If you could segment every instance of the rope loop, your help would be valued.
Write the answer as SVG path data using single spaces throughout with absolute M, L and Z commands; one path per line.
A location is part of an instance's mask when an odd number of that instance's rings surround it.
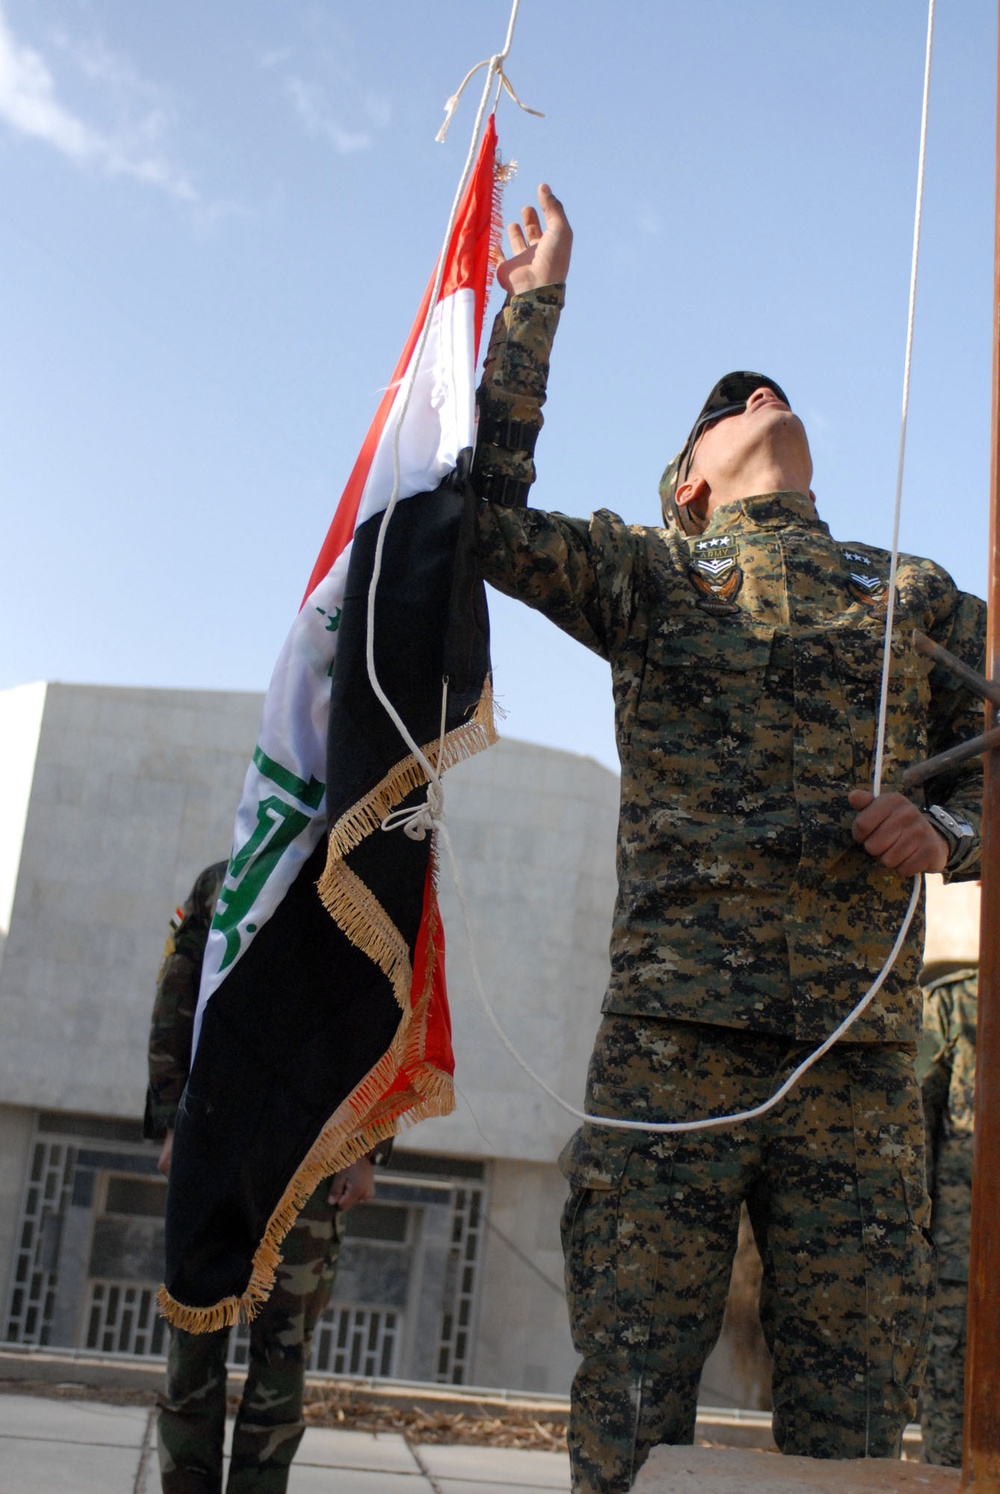
M 433 833 L 441 828 L 443 823 L 444 793 L 441 781 L 432 779 L 428 784 L 426 800 L 416 805 L 400 807 L 386 815 L 379 827 L 386 833 L 400 828 L 408 838 L 415 841 L 423 841 L 429 831 Z
M 490 59 L 482 61 L 469 70 L 456 92 L 447 101 L 445 107 L 445 119 L 435 138 L 436 142 L 443 143 L 446 139 L 449 127 L 465 88 L 474 75 L 483 67 L 488 67 L 486 88 L 495 75 L 499 83 L 517 106 L 527 113 L 539 118 L 545 117 L 542 113 L 526 105 L 520 100 L 503 68 L 503 59 L 506 53 L 497 53 Z
M 442 681 L 442 694 L 439 735 L 436 762 L 425 759 L 428 778 L 426 799 L 420 804 L 400 807 L 385 816 L 379 827 L 387 833 L 401 828 L 407 837 L 415 841 L 424 841 L 429 830 L 433 834 L 444 826 L 444 793 L 441 775 L 445 748 L 449 679 L 446 675 Z

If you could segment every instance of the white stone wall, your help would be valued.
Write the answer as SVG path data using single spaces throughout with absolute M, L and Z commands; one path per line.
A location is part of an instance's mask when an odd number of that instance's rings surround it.
M 2 764 L 4 791 L 0 799 L 0 936 L 5 937 L 8 929 L 19 863 L 47 687 L 44 683 L 35 683 L 0 692 L 0 760 Z
M 229 853 L 235 804 L 257 730 L 261 697 L 247 694 L 148 690 L 50 684 L 46 691 L 6 949 L 0 973 L 0 1100 L 12 1104 L 122 1116 L 141 1116 L 145 1089 L 145 1049 L 155 978 L 172 910 L 188 891 L 197 869 Z
M 499 1162 L 493 1167 L 488 1226 L 485 1233 L 482 1284 L 472 1373 L 479 1386 L 504 1386 L 534 1393 L 568 1394 L 577 1359 L 570 1337 L 563 1283 L 563 1260 L 558 1229 L 567 1188 L 555 1164 Z

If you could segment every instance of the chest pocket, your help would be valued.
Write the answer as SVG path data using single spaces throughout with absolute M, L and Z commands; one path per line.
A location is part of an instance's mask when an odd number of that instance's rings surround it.
M 760 702 L 767 682 L 774 628 L 738 626 L 730 619 L 716 628 L 701 618 L 698 627 L 662 632 L 649 641 L 636 712 L 632 745 L 644 773 L 649 773 L 650 797 L 676 800 L 678 794 L 695 798 L 707 808 L 724 808 L 722 801 L 738 793 L 754 739 Z
M 832 650 L 834 672 L 843 693 L 845 713 L 854 753 L 855 771 L 861 783 L 872 773 L 882 676 L 883 634 L 881 625 L 874 620 L 865 627 L 846 623 L 827 634 L 827 645 Z M 917 654 L 909 644 L 910 625 L 899 623 L 893 641 L 887 705 L 885 756 L 886 765 L 885 786 L 890 789 L 899 771 L 927 755 L 927 729 L 932 662 Z

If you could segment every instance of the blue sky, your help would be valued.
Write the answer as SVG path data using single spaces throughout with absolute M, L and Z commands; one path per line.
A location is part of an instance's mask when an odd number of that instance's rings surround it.
M 38 679 L 172 687 L 263 689 L 348 472 L 432 267 L 467 147 L 479 85 L 472 84 L 444 146 L 434 143 L 444 104 L 468 68 L 503 44 L 508 0 L 379 0 L 368 5 L 254 0 L 0 0 L 0 506 L 0 689 Z M 717 376 L 734 367 L 757 367 L 783 383 L 813 439 L 819 509 L 838 537 L 889 544 L 897 457 L 926 19 L 918 0 L 620 0 L 523 0 L 507 71 L 536 120 L 504 99 L 497 118 L 504 154 L 520 164 L 505 205 L 511 217 L 545 177 L 563 197 L 577 233 L 569 296 L 556 350 L 534 502 L 576 514 L 606 505 L 634 521 L 656 521 L 658 476 Z M 939 558 L 968 590 L 986 589 L 997 11 L 988 0 L 939 0 L 902 538 L 902 548 Z M 614 760 L 606 666 L 514 603 L 493 605 L 496 683 L 509 734 Z

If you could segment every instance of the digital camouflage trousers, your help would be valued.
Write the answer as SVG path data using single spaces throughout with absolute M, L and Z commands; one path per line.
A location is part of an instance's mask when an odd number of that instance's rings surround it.
M 933 1273 L 924 1167 L 922 1110 L 910 1045 L 840 1044 L 809 1070 L 773 1111 L 751 1122 L 671 1135 L 581 1127 L 560 1160 L 571 1187 L 562 1224 L 573 1344 L 583 1358 L 573 1384 L 569 1441 L 575 1494 L 616 1494 L 626 1490 L 654 1444 L 692 1442 L 700 1373 L 721 1329 L 743 1199 L 747 1204 L 762 1261 L 761 1322 L 773 1360 L 773 1432 L 782 1453 L 841 1458 L 899 1456 L 904 1425 L 913 1418 L 925 1356 L 926 1318 Z M 783 1039 L 702 1025 L 609 1015 L 601 1023 L 588 1077 L 588 1112 L 654 1120 L 685 1120 L 749 1110 L 765 1101 L 810 1051 Z
M 282 1246 L 283 1259 L 272 1294 L 251 1327 L 246 1380 L 234 1428 L 226 1494 L 285 1494 L 291 1462 L 305 1430 L 302 1415 L 305 1370 L 314 1330 L 331 1294 L 339 1245 L 337 1212 L 327 1203 L 328 1179 L 313 1193 Z M 221 1494 L 223 1483 L 223 1447 L 226 1413 L 226 1363 L 229 1329 L 197 1336 L 177 1329 L 171 1332 L 165 1393 L 159 1398 L 158 1448 L 163 1494 Z

